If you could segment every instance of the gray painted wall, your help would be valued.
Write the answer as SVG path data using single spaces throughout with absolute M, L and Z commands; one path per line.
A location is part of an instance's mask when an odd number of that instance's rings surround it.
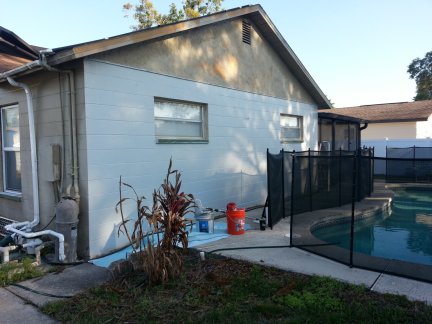
M 138 193 L 150 198 L 152 191 L 160 185 L 165 174 L 170 157 L 173 157 L 174 166 L 183 172 L 184 191 L 192 193 L 206 206 L 223 209 L 230 200 L 242 206 L 249 206 L 264 203 L 266 196 L 266 149 L 276 152 L 282 148 L 298 150 L 317 147 L 317 111 L 314 105 L 280 99 L 162 75 L 95 60 L 86 60 L 84 66 L 86 108 L 85 115 L 87 146 L 89 213 L 90 253 L 92 257 L 117 249 L 126 243 L 124 237 L 116 236 L 121 217 L 113 210 L 119 198 L 118 187 L 119 176 L 123 175 L 124 181 L 134 186 Z M 153 109 L 155 96 L 180 100 L 208 103 L 209 144 L 156 144 L 154 132 L 154 114 Z M 290 113 L 304 116 L 305 138 L 303 142 L 283 146 L 279 139 L 279 113 Z M 126 214 L 132 217 L 135 213 L 132 205 L 126 208 Z
M 55 198 L 52 180 L 51 145 L 56 144 L 60 145 L 64 154 L 65 186 L 71 181 L 71 163 L 69 147 L 70 140 L 69 131 L 69 108 L 67 104 L 67 89 L 64 75 L 51 72 L 39 72 L 17 80 L 30 86 L 32 92 L 34 109 L 39 178 L 40 213 L 41 224 L 36 229 L 43 227 L 49 222 L 55 213 Z M 0 216 L 19 221 L 33 220 L 33 198 L 30 153 L 30 144 L 26 98 L 23 89 L 10 86 L 4 82 L 0 86 L 0 107 L 18 103 L 20 114 L 20 130 L 22 193 L 20 202 L 1 195 L 0 197 Z M 84 115 L 83 75 L 82 68 L 78 67 L 76 75 L 77 109 L 79 128 L 79 149 L 81 157 L 80 166 L 80 171 L 86 175 L 85 120 L 80 116 Z M 87 182 L 81 182 L 82 198 L 80 203 L 81 207 L 79 243 L 83 255 L 88 245 L 87 228 L 88 203 L 86 191 Z M 55 221 L 49 227 L 55 229 Z
M 192 80 L 250 92 L 302 102 L 314 103 L 310 96 L 271 47 L 253 25 L 251 32 L 251 46 L 242 42 L 242 19 L 236 19 L 204 27 L 150 43 L 142 43 L 99 54 L 95 58 L 119 64 Z

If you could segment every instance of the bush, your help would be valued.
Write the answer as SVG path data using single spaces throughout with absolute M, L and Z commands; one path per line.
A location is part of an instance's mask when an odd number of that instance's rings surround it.
M 181 250 L 177 247 L 181 245 L 184 250 L 188 248 L 188 234 L 186 227 L 185 215 L 190 212 L 194 206 L 194 199 L 192 194 L 181 193 L 181 172 L 172 169 L 172 159 L 170 161 L 166 177 L 160 187 L 153 192 L 153 205 L 151 209 L 143 203 L 145 196 L 139 196 L 131 185 L 124 183 L 120 177 L 119 185 L 120 199 L 116 206 L 116 210 L 120 212 L 122 220 L 118 234 L 123 233 L 128 239 L 133 249 L 130 259 L 134 270 L 146 272 L 151 282 L 156 283 L 164 283 L 180 274 L 183 264 Z M 123 203 L 127 200 L 133 200 L 136 204 L 137 217 L 131 235 L 127 228 L 128 219 L 125 219 L 123 212 Z M 134 198 L 122 197 L 122 186 L 131 188 L 135 196 Z

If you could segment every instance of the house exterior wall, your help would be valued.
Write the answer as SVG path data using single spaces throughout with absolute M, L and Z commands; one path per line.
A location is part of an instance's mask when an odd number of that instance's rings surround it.
M 385 140 L 386 138 L 391 139 L 412 139 L 416 138 L 417 133 L 416 128 L 416 122 L 401 122 L 397 123 L 370 123 L 366 129 L 361 132 L 361 137 L 366 140 L 377 139 L 381 139 Z
M 224 87 L 301 102 L 313 103 L 312 99 L 304 88 L 297 80 L 269 44 L 252 25 L 251 30 L 251 46 L 242 42 L 242 19 L 236 19 L 189 31 L 169 38 L 149 43 L 136 44 L 127 47 L 107 52 L 94 56 L 98 59 L 159 73 Z
M 70 140 L 69 131 L 69 111 L 65 75 L 51 72 L 40 72 L 17 80 L 31 86 L 34 111 L 39 181 L 40 226 L 35 229 L 43 227 L 51 220 L 55 213 L 56 206 L 53 182 L 52 167 L 52 144 L 60 145 L 62 154 L 62 166 L 65 172 L 64 187 L 71 183 L 71 159 L 69 147 Z M 21 88 L 11 86 L 3 82 L 0 86 L 0 107 L 18 104 L 20 115 L 21 172 L 22 190 L 21 198 L 17 200 L 0 192 L 0 216 L 17 221 L 28 221 L 33 220 L 33 200 L 29 130 L 26 95 Z M 80 164 L 80 171 L 86 175 L 86 144 L 84 119 L 80 118 L 83 114 L 84 106 L 83 83 L 83 69 L 78 67 L 75 74 L 78 123 L 78 140 L 81 159 Z M 88 204 L 86 189 L 87 182 L 80 182 L 81 189 L 79 243 L 84 254 L 88 244 L 87 216 Z M 55 222 L 51 222 L 50 228 L 55 229 Z
M 88 169 L 86 181 L 88 189 L 89 235 L 89 256 L 94 257 L 105 254 L 126 244 L 124 236 L 117 236 L 121 216 L 115 212 L 114 207 L 119 198 L 119 177 L 123 176 L 123 181 L 134 186 L 137 192 L 147 197 L 146 204 L 150 205 L 152 189 L 158 188 L 164 177 L 171 157 L 175 168 L 183 171 L 183 191 L 192 193 L 201 200 L 204 206 L 223 209 L 230 200 L 241 206 L 250 206 L 264 203 L 267 194 L 266 181 L 266 149 L 276 153 L 282 148 L 289 150 L 317 149 L 317 107 L 312 104 L 286 100 L 168 76 L 95 60 L 86 59 L 84 63 L 85 105 L 85 127 Z M 205 144 L 156 144 L 154 118 L 154 97 L 182 100 L 204 103 L 208 105 L 209 142 Z M 279 138 L 280 112 L 304 116 L 304 140 L 300 143 L 282 144 Z M 134 205 L 130 203 L 125 210 L 126 217 L 135 216 Z M 125 189 L 123 196 L 130 196 L 131 192 Z
M 52 166 L 45 158 L 50 155 L 51 144 L 62 144 L 62 129 L 59 88 L 59 80 L 56 73 L 39 73 L 36 75 L 18 80 L 30 86 L 32 93 L 34 110 L 39 179 L 40 210 L 41 220 L 42 224 L 47 223 L 54 214 L 54 198 L 50 172 Z M 6 83 L 2 83 L 0 87 L 0 106 L 6 106 L 15 103 L 19 105 L 20 119 L 20 135 L 21 167 L 22 197 L 21 201 L 12 201 L 7 198 L 0 198 L 0 214 L 5 217 L 18 221 L 33 220 L 33 200 L 31 166 L 29 129 L 26 97 L 24 91 L 20 88 L 10 86 Z
M 432 115 L 429 117 L 427 121 L 420 121 L 416 122 L 416 138 L 419 139 L 428 138 L 432 138 Z
M 17 104 L 19 108 L 19 118 L 21 162 L 21 177 L 22 193 L 20 198 L 16 198 L 4 193 L 3 184 L 3 170 L 2 172 L 3 160 L 0 169 L 0 185 L 1 189 L 0 200 L 0 216 L 19 221 L 33 220 L 33 200 L 31 174 L 30 151 L 27 147 L 29 142 L 29 136 L 27 116 L 27 107 L 25 95 L 21 89 L 11 86 L 7 83 L 2 83 L 0 86 L 0 107 L 11 106 L 9 105 Z M 1 154 L 0 159 L 2 161 L 2 156 Z

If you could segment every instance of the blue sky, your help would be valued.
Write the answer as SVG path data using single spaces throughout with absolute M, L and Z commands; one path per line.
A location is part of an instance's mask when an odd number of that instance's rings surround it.
M 411 101 L 415 94 L 415 82 L 411 80 L 406 72 L 408 64 L 416 57 L 423 57 L 427 52 L 432 50 L 432 20 L 430 16 L 432 9 L 432 0 L 262 0 L 258 2 L 235 0 L 225 0 L 223 5 L 225 9 L 251 4 L 260 3 L 322 90 L 338 107 L 390 102 Z M 53 48 L 116 35 L 128 32 L 133 21 L 124 17 L 122 5 L 126 0 L 76 0 L 72 1 L 56 0 L 0 0 L 0 25 L 11 30 L 31 44 Z M 166 13 L 169 3 L 174 2 L 180 5 L 181 1 L 163 0 L 154 0 L 155 8 Z

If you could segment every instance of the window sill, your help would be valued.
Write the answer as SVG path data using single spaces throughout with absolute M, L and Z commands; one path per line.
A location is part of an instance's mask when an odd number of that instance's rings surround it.
M 279 142 L 284 143 L 301 143 L 305 141 L 301 139 L 294 139 L 292 140 L 282 140 Z
M 209 142 L 209 140 L 188 139 L 156 139 L 156 144 L 208 144 Z
M 0 198 L 8 199 L 11 200 L 21 202 L 22 200 L 22 194 L 20 193 L 2 192 L 0 192 Z

